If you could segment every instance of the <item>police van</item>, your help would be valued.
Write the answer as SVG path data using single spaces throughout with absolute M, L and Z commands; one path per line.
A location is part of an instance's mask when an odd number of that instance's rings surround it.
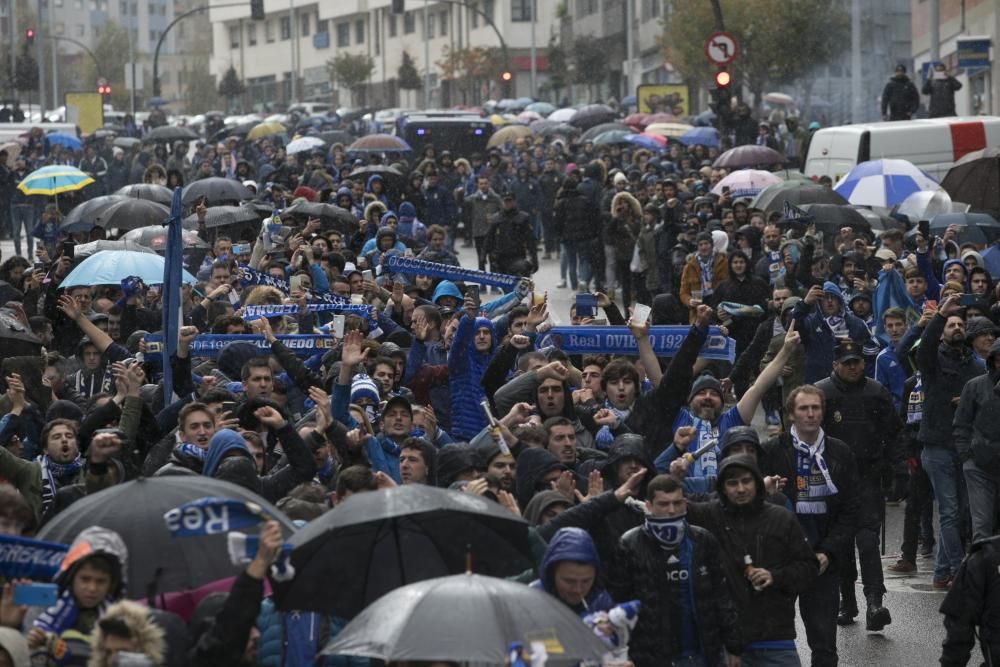
M 1000 116 L 968 116 L 857 124 L 820 129 L 813 134 L 803 172 L 810 177 L 830 176 L 835 182 L 857 165 L 865 161 L 890 158 L 907 160 L 940 181 L 957 160 L 969 153 L 989 147 L 1000 146 Z

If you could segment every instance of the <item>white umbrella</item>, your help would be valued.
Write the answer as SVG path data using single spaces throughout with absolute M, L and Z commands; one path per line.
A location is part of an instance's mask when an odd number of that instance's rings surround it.
M 942 189 L 916 192 L 907 196 L 899 206 L 897 212 L 906 215 L 911 221 L 932 220 L 936 215 L 953 213 L 953 205 L 950 195 Z
M 306 136 L 291 141 L 286 147 L 286 153 L 290 155 L 313 150 L 324 146 L 325 142 L 318 137 Z
M 724 187 L 729 187 L 731 197 L 754 197 L 767 186 L 784 182 L 781 178 L 773 173 L 761 170 L 749 169 L 742 169 L 728 175 L 717 183 L 711 190 L 714 194 L 721 195 Z
M 765 93 L 763 97 L 764 101 L 770 104 L 779 105 L 791 105 L 795 102 L 791 96 L 784 93 L 776 92 Z
M 573 108 L 564 108 L 553 111 L 546 119 L 562 122 L 567 122 L 575 115 L 577 110 Z

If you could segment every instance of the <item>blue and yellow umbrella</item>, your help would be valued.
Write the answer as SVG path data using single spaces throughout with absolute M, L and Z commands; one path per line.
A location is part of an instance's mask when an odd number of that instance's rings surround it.
M 66 165 L 54 165 L 41 168 L 31 173 L 18 184 L 18 189 L 26 195 L 34 195 L 53 196 L 66 192 L 77 191 L 94 182 L 94 180 L 85 173 L 74 167 Z

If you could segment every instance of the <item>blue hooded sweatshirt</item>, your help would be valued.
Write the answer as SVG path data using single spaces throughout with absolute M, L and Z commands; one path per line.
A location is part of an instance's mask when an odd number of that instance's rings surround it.
M 568 527 L 557 531 L 550 541 L 542 558 L 539 569 L 541 578 L 529 584 L 534 588 L 543 590 L 554 596 L 558 596 L 555 584 L 555 570 L 560 562 L 569 561 L 593 565 L 598 576 L 595 580 L 595 584 L 585 598 L 585 604 L 569 607 L 581 617 L 595 612 L 609 610 L 614 604 L 609 594 L 597 584 L 601 568 L 601 563 L 595 546 L 589 533 L 582 528 Z
M 210 440 L 201 475 L 212 477 L 227 453 L 234 450 L 240 450 L 252 459 L 252 455 L 241 435 L 230 429 L 220 429 Z
M 830 325 L 832 319 L 841 319 L 847 335 L 851 340 L 862 346 L 866 354 L 876 354 L 879 347 L 864 321 L 846 309 L 841 291 L 835 283 L 828 281 L 823 284 L 823 293 L 835 296 L 840 302 L 838 313 L 830 318 L 824 315 L 820 302 L 811 305 L 802 300 L 794 306 L 793 315 L 796 322 L 796 329 L 800 334 L 806 353 L 806 364 L 804 382 L 811 384 L 830 376 L 834 357 L 834 348 L 836 344 L 836 336 Z
M 496 349 L 497 342 L 495 329 L 490 319 L 478 316 L 474 321 L 462 314 L 452 341 L 448 357 L 449 387 L 451 398 L 451 433 L 457 441 L 470 441 L 488 424 L 479 403 L 486 397 L 481 384 L 481 379 Z M 491 333 L 491 349 L 487 352 L 478 352 L 475 348 L 475 333 L 484 328 Z
M 454 297 L 461 304 L 464 298 L 461 292 L 453 282 L 448 280 L 442 280 L 436 287 L 433 293 L 431 300 L 434 305 L 439 306 L 438 301 L 440 297 L 447 296 Z
M 386 188 L 382 176 L 378 174 L 373 174 L 368 179 L 365 187 L 365 191 L 374 195 L 378 201 L 384 204 L 387 208 L 391 208 L 391 205 L 385 193 Z M 372 186 L 376 181 L 382 184 L 382 190 L 379 194 L 375 195 L 372 189 Z

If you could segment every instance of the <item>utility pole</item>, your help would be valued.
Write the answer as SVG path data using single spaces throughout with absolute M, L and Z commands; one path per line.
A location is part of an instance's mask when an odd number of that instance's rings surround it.
M 530 8 L 531 14 L 531 45 L 530 56 L 531 60 L 530 71 L 531 98 L 535 98 L 537 94 L 536 37 L 537 0 L 531 0 L 531 4 Z
M 16 9 L 16 0 L 8 0 L 10 21 L 9 20 L 10 30 L 10 71 L 12 75 L 12 80 L 11 84 L 13 89 L 13 74 L 16 70 L 17 50 L 17 36 L 19 33 L 17 24 Z M 11 97 L 17 97 L 16 92 L 12 91 L 14 93 Z
M 431 105 L 431 73 L 430 50 L 429 25 L 429 0 L 424 0 L 424 10 L 423 14 L 424 46 L 425 73 L 424 92 L 424 110 L 429 109 Z
M 296 29 L 295 17 L 294 0 L 289 0 L 290 41 L 291 47 L 291 58 L 290 71 L 291 75 L 290 88 L 290 101 L 299 101 L 297 98 L 297 75 L 298 71 L 297 56 L 298 32 Z M 243 40 L 241 35 L 241 45 Z
M 42 45 L 42 40 L 37 37 L 43 34 L 50 34 L 51 23 L 42 28 L 41 24 L 36 31 L 36 38 L 35 42 L 38 73 L 39 105 L 41 123 L 45 120 L 44 116 L 46 108 L 46 81 L 45 74 L 44 53 Z M 47 17 L 43 9 L 47 8 L 44 0 L 38 0 L 38 16 L 40 24 L 46 21 Z
M 858 123 L 862 121 L 864 112 L 862 104 L 862 88 L 861 84 L 862 72 L 861 45 L 861 13 L 860 0 L 851 0 L 851 123 Z
M 625 0 L 626 8 L 626 23 L 625 27 L 626 35 L 626 55 L 627 63 L 626 92 L 625 96 L 631 94 L 635 89 L 635 77 L 633 69 L 635 65 L 634 56 L 633 24 L 634 20 L 634 9 L 633 0 Z
M 931 70 L 933 70 L 933 63 L 940 61 L 940 0 L 929 0 L 929 37 L 930 39 L 929 52 L 930 61 L 932 65 Z
M 52 70 L 52 107 L 55 108 L 58 104 L 59 100 L 58 87 L 58 46 L 56 40 L 50 40 L 51 44 Z M 51 27 L 54 25 L 52 3 L 48 3 L 48 14 L 47 18 L 50 28 L 49 34 L 55 34 Z
M 134 49 L 134 45 L 132 37 L 132 31 L 131 27 L 127 27 L 129 38 L 129 64 L 131 75 L 130 98 L 130 112 L 134 122 L 136 110 L 136 97 L 135 93 L 136 83 L 136 73 Z

